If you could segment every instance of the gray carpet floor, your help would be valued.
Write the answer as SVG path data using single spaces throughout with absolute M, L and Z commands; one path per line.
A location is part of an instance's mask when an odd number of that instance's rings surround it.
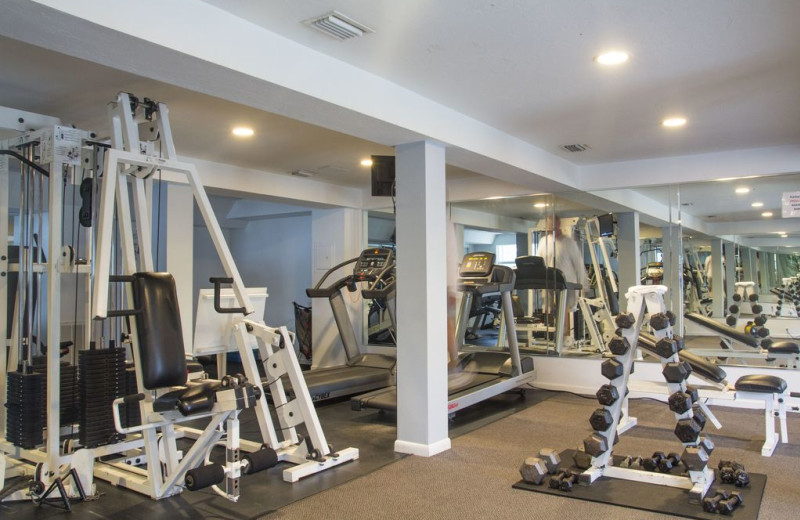
M 512 489 L 512 484 L 519 480 L 518 468 L 523 460 L 545 446 L 559 450 L 576 447 L 591 431 L 588 418 L 597 405 L 595 400 L 567 394 L 535 391 L 541 402 L 527 409 L 454 439 L 451 450 L 431 458 L 406 457 L 365 476 L 297 502 L 263 516 L 264 520 L 293 519 L 346 518 L 350 520 L 385 518 L 423 519 L 529 519 L 533 518 L 611 520 L 672 518 L 667 515 Z M 707 433 L 718 446 L 710 459 L 714 467 L 721 459 L 733 459 L 743 463 L 749 472 L 767 474 L 768 478 L 759 518 L 766 520 L 799 518 L 800 512 L 800 415 L 789 414 L 789 433 L 796 435 L 795 443 L 780 444 L 772 458 L 762 457 L 759 450 L 763 441 L 763 411 L 714 408 L 724 428 L 718 431 L 709 423 Z M 631 403 L 631 416 L 638 417 L 639 425 L 622 436 L 615 450 L 615 454 L 647 456 L 656 451 L 680 451 L 680 444 L 673 435 L 674 417 L 665 404 L 648 400 L 638 400 Z

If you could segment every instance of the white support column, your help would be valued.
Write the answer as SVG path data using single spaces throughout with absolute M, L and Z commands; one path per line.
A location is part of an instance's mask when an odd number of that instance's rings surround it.
M 741 251 L 743 274 L 743 281 L 751 281 L 756 282 L 756 293 L 757 291 L 757 287 L 756 272 L 754 258 L 754 251 L 750 248 L 746 248 L 742 247 Z
M 194 299 L 193 290 L 193 242 L 194 232 L 193 228 L 194 202 L 193 194 L 190 185 L 169 183 L 166 189 L 167 202 L 166 227 L 166 268 L 174 277 L 176 284 L 181 315 L 182 330 L 187 354 L 193 352 L 193 303 Z
M 662 227 L 662 237 L 663 269 L 664 275 L 663 282 L 669 289 L 667 294 L 668 298 L 666 302 L 667 308 L 675 314 L 676 318 L 675 330 L 683 330 L 683 265 L 682 228 L 678 223 Z
M 710 241 L 711 249 L 711 269 L 712 277 L 711 281 L 712 303 L 712 317 L 721 318 L 724 316 L 725 301 L 724 294 L 725 294 L 724 283 L 725 279 L 723 263 L 723 241 L 719 239 L 713 239 Z
M 759 259 L 758 263 L 759 277 L 759 292 L 756 294 L 765 294 L 769 292 L 770 287 L 774 286 L 771 274 L 772 270 L 770 266 L 771 254 L 763 251 L 758 252 Z
M 429 142 L 416 142 L 396 147 L 397 242 L 400 253 L 397 261 L 398 383 L 397 437 L 395 451 L 425 456 L 431 456 L 451 448 L 448 433 L 447 410 L 446 328 L 447 310 L 446 288 L 447 282 L 446 259 L 447 255 L 446 234 L 445 150 L 443 146 Z
M 723 243 L 725 267 L 725 300 L 723 304 L 724 309 L 732 301 L 731 298 L 735 291 L 736 275 L 736 261 L 735 244 L 731 242 L 726 241 Z
M 618 231 L 617 242 L 617 251 L 619 286 L 619 300 L 620 312 L 627 312 L 627 299 L 622 297 L 630 287 L 640 285 L 641 266 L 640 253 L 639 212 L 625 212 L 617 214 Z

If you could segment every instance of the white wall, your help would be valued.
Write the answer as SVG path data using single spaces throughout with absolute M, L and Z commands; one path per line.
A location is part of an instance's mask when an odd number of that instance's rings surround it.
M 307 305 L 309 301 L 305 291 L 311 284 L 311 215 L 302 215 L 252 220 L 242 229 L 237 229 L 230 232 L 231 251 L 246 287 L 266 286 L 269 294 L 264 320 L 270 326 L 286 326 L 291 330 L 296 330 L 292 301 Z
M 312 278 L 312 284 L 316 284 L 328 269 L 348 259 L 358 256 L 363 246 L 365 239 L 363 211 L 350 209 L 335 209 L 331 210 L 313 210 L 311 220 L 311 238 L 313 245 L 310 271 Z M 346 358 L 337 327 L 334 321 L 329 303 L 326 299 L 314 299 L 312 305 L 312 369 L 345 364 Z M 362 329 L 362 303 L 360 292 L 352 293 L 345 291 L 345 301 L 348 305 L 349 316 L 357 332 Z M 352 272 L 352 264 L 334 274 L 326 281 L 326 285 Z M 361 334 L 356 332 L 357 338 L 361 338 Z
M 194 267 L 193 270 L 193 301 L 192 316 L 196 316 L 197 306 L 197 297 L 199 289 L 210 289 L 214 286 L 209 282 L 209 278 L 213 276 L 218 277 L 225 277 L 225 272 L 209 234 L 203 222 L 194 225 L 193 250 Z M 229 229 L 223 228 L 222 231 L 226 241 L 230 249 L 231 242 Z M 236 254 L 233 254 L 234 260 L 237 261 Z

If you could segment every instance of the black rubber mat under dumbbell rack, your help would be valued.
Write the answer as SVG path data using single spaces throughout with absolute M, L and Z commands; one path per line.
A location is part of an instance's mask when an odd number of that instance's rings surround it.
M 87 350 L 79 352 L 78 364 L 79 424 L 79 441 L 81 445 L 90 448 L 119 441 L 120 436 L 116 431 L 113 419 L 112 404 L 115 399 L 125 394 L 125 348 L 111 348 L 100 350 Z
M 7 397 L 6 406 L 7 410 L 6 439 L 13 444 L 24 449 L 32 449 L 43 443 L 43 432 L 45 424 L 43 410 L 45 410 L 46 396 L 46 378 L 45 374 L 30 371 L 29 373 L 15 372 L 8 373 L 7 386 Z

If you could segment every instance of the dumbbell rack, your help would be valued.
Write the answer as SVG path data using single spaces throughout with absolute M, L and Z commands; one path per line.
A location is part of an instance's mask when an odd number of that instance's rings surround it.
M 708 459 L 713 445 L 706 439 L 701 439 L 699 435 L 705 422 L 690 404 L 680 413 L 674 409 L 677 423 L 675 433 L 682 441 L 684 448 L 683 460 L 688 469 L 688 476 L 666 473 L 658 473 L 613 466 L 613 449 L 617 436 L 617 432 L 632 366 L 640 329 L 643 325 L 646 310 L 658 341 L 664 340 L 661 356 L 661 362 L 670 395 L 691 399 L 691 394 L 687 392 L 686 380 L 691 372 L 691 368 L 681 363 L 678 356 L 678 344 L 673 337 L 671 321 L 664 304 L 664 295 L 667 291 L 667 286 L 632 286 L 626 294 L 630 314 L 622 314 L 617 317 L 620 334 L 609 344 L 615 357 L 603 362 L 602 371 L 610 383 L 600 389 L 613 398 L 600 400 L 603 407 L 593 411 L 591 423 L 593 427 L 606 426 L 604 430 L 597 429 L 584 440 L 584 449 L 591 458 L 590 466 L 579 476 L 579 482 L 584 485 L 590 485 L 602 476 L 626 480 L 643 482 L 689 490 L 689 502 L 700 504 L 715 479 L 713 470 L 708 467 Z

